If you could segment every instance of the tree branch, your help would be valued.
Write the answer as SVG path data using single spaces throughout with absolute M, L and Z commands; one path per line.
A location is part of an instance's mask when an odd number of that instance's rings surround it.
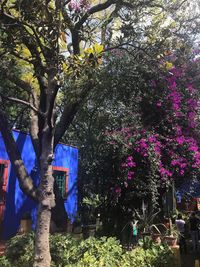
M 38 161 L 39 163 L 40 157 L 40 145 L 38 135 L 39 131 L 38 120 L 39 119 L 36 113 L 32 110 L 31 111 L 31 115 L 30 130 L 30 134 L 32 141 L 32 142 L 35 152 Z M 32 105 L 36 105 L 37 109 L 38 107 L 38 102 L 37 95 L 35 91 L 34 90 L 31 99 L 30 97 L 30 102 Z
M 34 186 L 32 178 L 29 175 L 21 158 L 21 156 L 18 149 L 15 141 L 13 137 L 12 132 L 9 127 L 7 118 L 6 117 L 5 113 L 1 110 L 0 111 L 0 128 L 6 148 L 9 158 L 12 163 L 13 168 L 15 173 L 18 178 L 20 187 L 23 192 L 36 201 L 38 200 L 37 192 L 37 188 Z
M 59 122 L 57 123 L 55 131 L 54 147 L 59 143 L 62 137 L 69 126 L 73 120 L 80 106 L 85 100 L 89 93 L 93 87 L 94 86 L 93 81 L 89 81 L 88 85 L 84 88 L 84 89 L 79 95 L 77 101 L 68 103 L 65 106 L 61 117 Z
M 106 9 L 111 6 L 111 5 L 116 4 L 117 0 L 107 0 L 106 2 L 98 4 L 90 8 L 80 19 L 75 25 L 75 29 L 79 30 L 81 27 L 87 20 L 89 16 L 100 11 L 102 11 Z
M 26 106 L 33 110 L 34 112 L 42 116 L 43 116 L 45 115 L 41 112 L 35 107 L 28 102 L 25 101 L 17 98 L 4 96 L 4 95 L 0 93 L 1 98 L 6 100 L 21 104 Z
M 9 71 L 6 67 L 5 69 L 1 69 L 1 72 L 5 77 L 6 78 L 11 82 L 13 83 L 18 87 L 24 90 L 29 93 L 31 93 L 31 88 L 30 84 L 22 80 Z

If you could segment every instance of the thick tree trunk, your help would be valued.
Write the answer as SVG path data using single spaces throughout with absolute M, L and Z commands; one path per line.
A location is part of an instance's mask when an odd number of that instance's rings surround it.
M 49 231 L 51 215 L 51 210 L 47 207 L 41 204 L 39 204 L 38 211 L 37 225 L 35 241 L 34 261 L 34 267 L 50 267 L 51 258 L 50 254 L 49 241 Z
M 40 174 L 41 180 L 39 188 L 39 199 L 38 216 L 37 221 L 35 242 L 34 261 L 34 267 L 50 267 L 51 258 L 50 254 L 49 241 L 49 233 L 51 217 L 51 209 L 55 204 L 53 189 L 54 180 L 53 175 L 52 165 L 53 155 L 53 134 L 49 128 L 48 131 L 43 134 L 42 147 L 42 151 L 40 163 Z

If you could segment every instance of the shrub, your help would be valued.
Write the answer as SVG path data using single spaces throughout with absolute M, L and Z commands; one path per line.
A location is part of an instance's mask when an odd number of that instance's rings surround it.
M 10 263 L 12 263 L 12 266 L 29 267 L 30 267 L 33 262 L 34 239 L 34 233 L 28 233 L 30 234 L 18 235 L 14 236 L 16 237 L 11 238 L 7 244 L 6 251 L 6 256 Z
M 8 259 L 4 256 L 0 256 L 0 266 L 3 267 L 12 267 L 12 266 Z
M 118 266 L 118 264 L 121 260 L 122 255 L 123 253 L 121 245 L 120 246 L 119 241 L 112 237 L 106 238 L 108 237 L 101 237 L 100 239 L 92 238 L 93 237 L 81 242 L 78 249 L 79 251 L 79 260 L 77 266 L 78 267 L 86 266 L 89 267 L 97 267 L 102 266 L 111 267 Z
M 139 241 L 141 246 L 130 252 L 125 252 L 117 239 L 112 237 L 106 237 L 96 238 L 92 237 L 85 240 L 79 241 L 68 235 L 57 234 L 50 236 L 50 248 L 52 259 L 52 267 L 139 267 L 164 267 L 173 266 L 171 260 L 172 253 L 169 247 L 165 245 L 156 245 L 148 239 L 143 242 Z M 18 267 L 28 267 L 32 266 L 33 260 L 33 246 L 34 234 L 32 233 L 27 235 L 17 236 L 9 241 L 6 251 L 6 257 L 0 258 L 0 266 L 5 267 L 9 267 L 13 266 Z
M 50 235 L 50 249 L 52 260 L 52 265 L 57 267 L 64 266 L 70 262 L 72 264 L 77 262 L 77 255 L 78 241 L 74 238 L 71 236 L 67 234 L 67 235 L 60 234 Z

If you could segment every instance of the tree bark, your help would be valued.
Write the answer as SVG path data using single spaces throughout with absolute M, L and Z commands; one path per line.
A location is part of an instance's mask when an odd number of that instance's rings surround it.
M 51 258 L 50 254 L 49 241 L 49 233 L 51 217 L 51 210 L 55 204 L 55 200 L 54 196 L 53 187 L 54 182 L 52 166 L 53 154 L 53 140 L 54 140 L 53 136 L 52 129 L 46 127 L 46 128 L 43 134 L 42 145 L 42 151 L 40 163 L 40 174 L 41 180 L 39 188 L 39 197 L 38 216 L 37 221 L 35 243 L 34 258 L 34 262 L 33 267 L 50 267 Z

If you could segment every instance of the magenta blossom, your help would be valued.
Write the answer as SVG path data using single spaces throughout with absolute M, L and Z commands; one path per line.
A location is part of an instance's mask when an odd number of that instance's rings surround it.
M 184 136 L 180 136 L 176 138 L 177 143 L 181 145 L 185 142 L 185 137 Z
M 135 173 L 133 171 L 129 171 L 128 174 L 128 180 L 132 180 L 134 176 Z
M 121 187 L 117 186 L 114 188 L 115 193 L 119 195 L 121 194 Z

